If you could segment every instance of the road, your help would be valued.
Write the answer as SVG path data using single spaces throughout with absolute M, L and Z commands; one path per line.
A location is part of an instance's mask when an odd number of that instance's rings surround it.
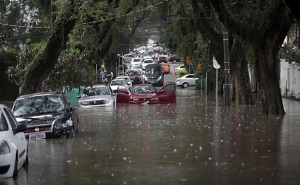
M 177 88 L 177 104 L 161 105 L 118 105 L 116 110 L 108 110 L 99 108 L 80 110 L 80 133 L 71 139 L 45 139 L 29 141 L 29 167 L 27 171 L 22 169 L 16 182 L 10 179 L 0 180 L 0 184 L 39 185 L 93 185 L 97 184 L 112 185 L 130 185 L 135 184 L 142 185 L 192 185 L 196 184 L 213 185 L 219 184 L 224 185 L 275 185 L 298 184 L 300 180 L 300 142 L 299 138 L 300 128 L 300 119 L 299 114 L 300 102 L 284 99 L 284 105 L 287 113 L 284 117 L 276 116 L 265 116 L 260 113 L 255 106 L 233 107 L 224 107 L 223 97 L 207 96 L 197 90 Z M 167 78 L 174 79 L 171 73 Z

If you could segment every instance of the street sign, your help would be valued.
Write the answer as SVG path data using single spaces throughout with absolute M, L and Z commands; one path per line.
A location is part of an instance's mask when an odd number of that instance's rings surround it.
M 213 66 L 215 69 L 219 69 L 220 67 L 220 66 L 217 61 L 215 57 L 213 55 Z

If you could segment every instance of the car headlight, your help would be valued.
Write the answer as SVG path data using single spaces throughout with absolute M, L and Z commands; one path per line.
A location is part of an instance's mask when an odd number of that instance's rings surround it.
M 0 155 L 4 155 L 5 154 L 10 153 L 10 148 L 7 142 L 3 140 L 4 141 L 0 141 Z
M 154 97 L 154 98 L 149 99 L 153 101 L 158 101 L 158 97 Z
M 146 80 L 147 82 L 148 79 L 145 75 L 143 76 L 144 80 Z
M 160 76 L 157 81 L 160 81 L 162 77 L 163 76 Z
M 132 98 L 133 101 L 138 101 L 140 99 L 136 98 Z
M 88 102 L 82 101 L 78 102 L 81 104 L 79 105 L 88 105 Z

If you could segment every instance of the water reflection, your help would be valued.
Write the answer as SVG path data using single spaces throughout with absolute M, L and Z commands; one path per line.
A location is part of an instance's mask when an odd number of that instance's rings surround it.
M 176 104 L 156 105 L 118 105 L 117 110 L 93 109 L 80 110 L 80 134 L 69 140 L 64 139 L 44 140 L 30 143 L 30 165 L 28 171 L 28 184 L 32 185 L 39 184 L 137 184 L 151 185 L 156 184 L 215 184 L 272 185 L 295 184 L 300 181 L 299 152 L 300 148 L 299 133 L 299 115 L 296 110 L 300 110 L 300 104 L 285 100 L 286 111 L 290 113 L 283 117 L 279 116 L 267 116 L 260 114 L 255 106 L 229 107 L 223 107 L 224 103 L 221 96 L 216 104 L 215 97 L 205 96 L 197 91 L 185 89 L 178 89 Z

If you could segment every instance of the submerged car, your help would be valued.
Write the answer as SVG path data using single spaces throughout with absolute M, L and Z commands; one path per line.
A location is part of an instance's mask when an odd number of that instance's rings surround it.
M 132 83 L 133 84 L 138 84 L 142 83 L 142 79 L 141 74 L 140 72 L 133 70 L 131 70 L 127 72 L 128 77 L 129 76 Z
M 24 132 L 26 137 L 30 139 L 34 139 L 52 137 L 59 137 L 64 135 L 68 133 L 69 129 L 73 134 L 78 132 L 79 121 L 77 112 L 75 107 L 72 107 L 69 101 L 63 93 L 49 92 L 40 92 L 31 94 L 23 95 L 17 98 L 13 104 L 12 111 L 18 122 L 21 123 L 26 124 L 27 128 Z
M 128 86 L 130 86 L 131 88 L 132 84 L 132 83 L 129 76 L 127 75 L 120 75 L 122 76 L 118 76 L 114 79 L 123 79 L 127 80 L 128 84 Z
M 120 86 L 116 93 L 118 103 L 125 103 L 140 104 L 144 103 L 149 104 L 154 104 L 175 103 L 176 101 L 176 87 L 175 83 L 170 83 L 165 85 L 157 90 L 156 89 L 153 84 L 139 84 L 135 85 L 131 88 L 127 88 L 126 86 Z
M 26 129 L 26 125 L 22 124 L 18 124 L 15 118 L 10 110 L 4 105 L 0 104 L 0 178 L 17 177 L 19 169 L 23 166 L 27 167 L 28 163 L 28 149 L 27 145 L 28 145 L 24 132 Z
M 123 85 L 127 86 L 131 83 L 128 83 L 128 81 L 124 79 L 119 79 L 115 78 L 117 79 L 113 79 L 110 84 L 110 88 L 112 89 L 113 93 L 115 93 L 119 86 L 119 85 Z
M 91 107 L 111 107 L 115 108 L 116 106 L 116 100 L 115 95 L 114 95 L 110 86 L 107 86 L 103 84 L 98 84 L 100 85 L 94 85 L 90 88 L 88 88 L 85 96 L 80 97 L 79 102 L 80 108 Z

